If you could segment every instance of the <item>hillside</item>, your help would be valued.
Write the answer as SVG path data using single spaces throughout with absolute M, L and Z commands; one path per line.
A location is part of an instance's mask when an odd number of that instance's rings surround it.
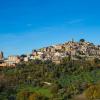
M 98 85 L 99 83 L 100 85 L 100 69 L 99 64 L 100 66 L 100 61 L 99 59 L 89 60 L 81 60 L 83 59 L 75 60 L 69 59 L 69 57 L 66 57 L 62 59 L 60 64 L 56 64 L 49 60 L 45 61 L 39 60 L 32 60 L 28 62 L 23 62 L 13 68 L 0 68 L 0 100 L 67 100 L 74 99 L 82 97 L 81 95 L 85 93 L 85 98 L 87 98 L 93 100 L 100 98 L 100 89 Z M 94 92 L 96 93 L 92 92 L 89 95 L 90 91 L 96 91 Z M 96 87 L 97 85 L 97 89 Z

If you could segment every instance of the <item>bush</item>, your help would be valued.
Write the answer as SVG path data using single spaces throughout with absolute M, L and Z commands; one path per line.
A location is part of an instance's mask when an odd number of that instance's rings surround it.
M 85 95 L 89 100 L 100 99 L 100 83 L 99 85 L 97 84 L 98 85 L 93 85 L 88 88 L 85 92 Z
M 29 100 L 48 100 L 48 98 L 46 98 L 46 97 L 41 95 L 41 94 L 34 93 L 29 96 Z
M 18 92 L 16 99 L 17 100 L 28 100 L 29 97 L 31 93 L 28 91 L 22 91 Z

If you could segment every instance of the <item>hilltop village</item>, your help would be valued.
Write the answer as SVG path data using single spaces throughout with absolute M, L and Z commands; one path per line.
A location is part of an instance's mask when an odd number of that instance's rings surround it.
M 81 40 L 79 42 L 75 42 L 72 38 L 72 41 L 66 42 L 62 44 L 59 44 L 55 45 L 42 48 L 41 48 L 37 50 L 33 50 L 32 53 L 31 53 L 27 55 L 24 54 L 19 56 L 10 56 L 6 59 L 4 58 L 3 53 L 2 51 L 0 54 L 0 67 L 2 67 L 9 66 L 7 67 L 15 66 L 20 63 L 24 61 L 24 62 L 28 62 L 30 60 L 34 60 L 36 59 L 44 61 L 47 60 L 51 60 L 53 62 L 58 63 L 56 64 L 60 63 L 61 60 L 66 57 L 70 57 L 70 59 L 75 60 L 80 60 L 78 59 L 87 60 L 92 60 L 96 58 L 100 59 L 100 45 L 94 45 L 93 43 L 87 42 L 83 39 L 79 39 Z

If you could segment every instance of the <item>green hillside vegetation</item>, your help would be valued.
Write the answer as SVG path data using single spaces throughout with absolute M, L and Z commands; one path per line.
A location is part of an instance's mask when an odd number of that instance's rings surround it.
M 0 100 L 71 100 L 73 99 L 74 100 L 74 97 L 84 94 L 85 97 L 89 100 L 94 100 L 99 98 L 100 100 L 100 61 L 99 59 L 95 59 L 92 61 L 86 61 L 81 59 L 75 61 L 68 58 L 64 58 L 61 62 L 60 64 L 56 64 L 51 61 L 45 61 L 43 62 L 39 60 L 32 60 L 26 63 L 24 62 L 21 63 L 14 68 L 0 68 Z

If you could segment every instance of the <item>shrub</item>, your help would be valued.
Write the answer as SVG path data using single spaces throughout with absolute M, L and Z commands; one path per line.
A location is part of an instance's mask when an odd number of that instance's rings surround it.
M 85 95 L 89 100 L 100 99 L 100 84 L 98 85 L 99 84 L 95 85 L 91 85 L 85 92 Z

